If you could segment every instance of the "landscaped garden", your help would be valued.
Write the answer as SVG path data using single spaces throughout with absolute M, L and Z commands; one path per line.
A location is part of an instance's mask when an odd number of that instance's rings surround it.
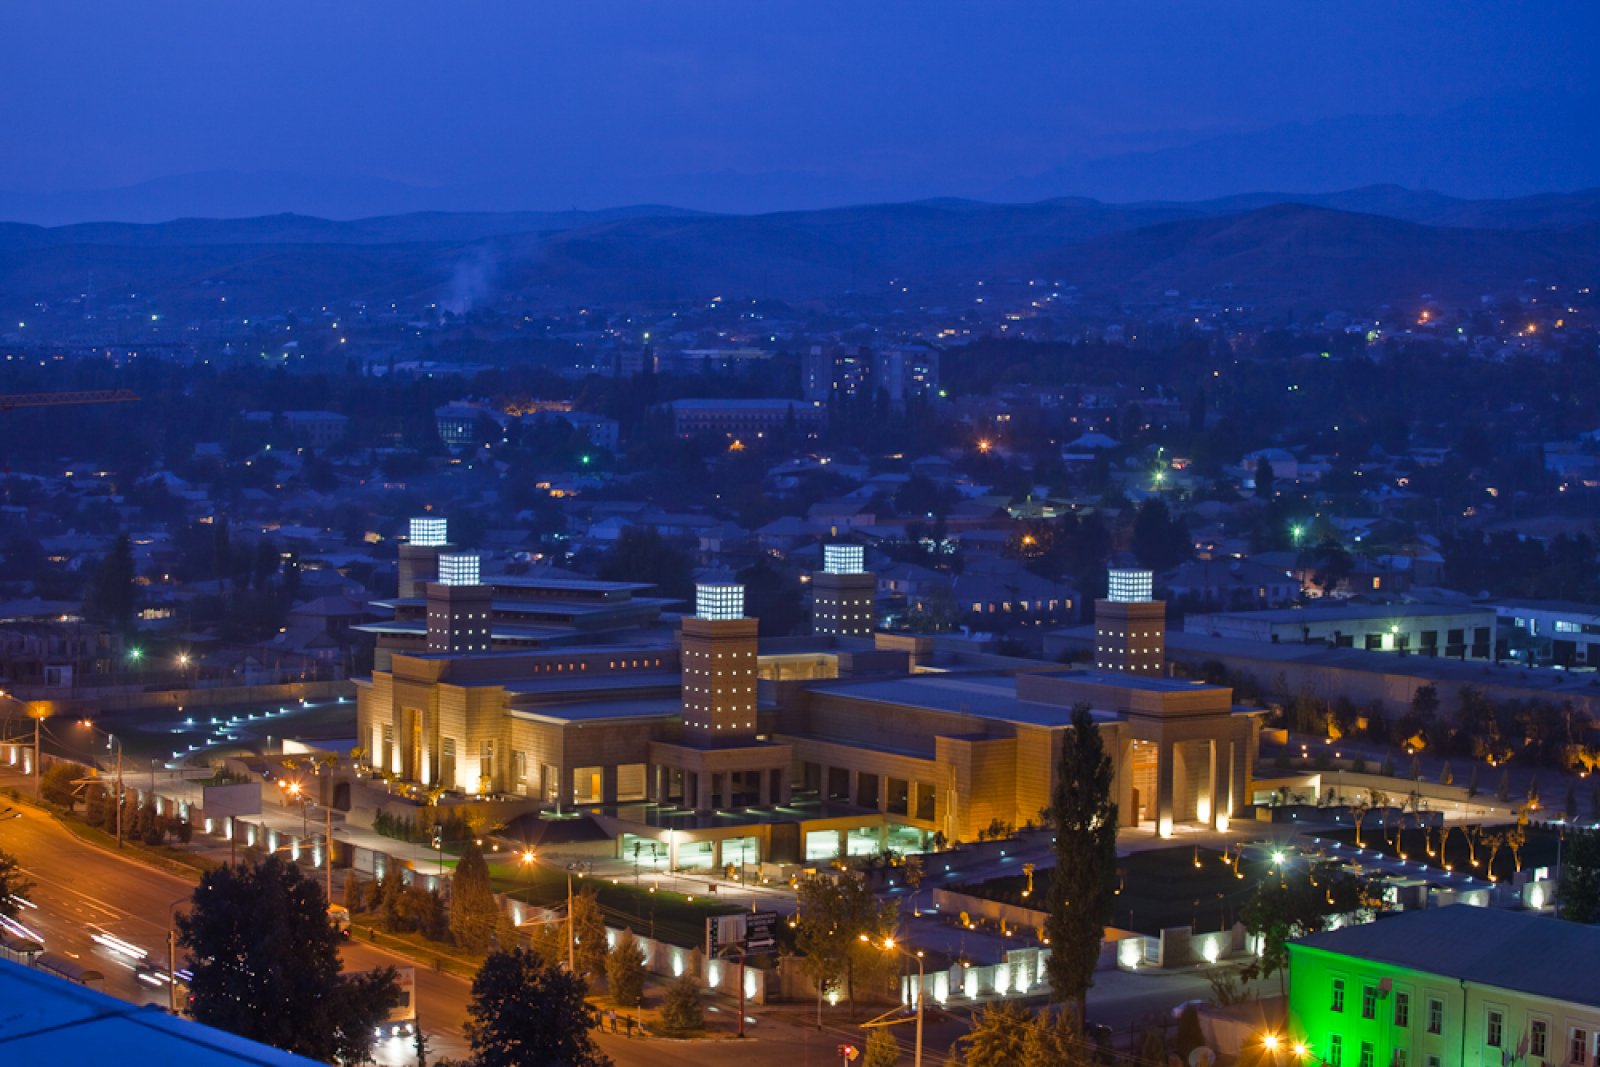
M 1175 847 L 1132 853 L 1118 859 L 1119 884 L 1113 920 L 1115 926 L 1152 935 L 1167 927 L 1192 926 L 1197 933 L 1228 928 L 1237 920 L 1240 908 L 1248 901 L 1268 863 L 1253 852 L 1239 858 L 1236 850 L 1223 851 L 1202 847 Z M 955 891 L 1005 903 L 1044 910 L 1052 869 L 1039 867 L 1030 878 L 1022 874 L 951 887 Z
M 1442 829 L 1386 828 L 1367 820 L 1360 833 L 1364 853 L 1403 860 L 1410 864 L 1421 863 L 1442 873 L 1447 871 L 1500 881 L 1509 881 L 1520 868 L 1555 867 L 1564 832 L 1560 827 L 1546 824 L 1483 826 L 1447 823 Z M 1340 843 L 1340 850 L 1329 850 L 1329 857 L 1356 860 L 1356 829 L 1341 829 L 1318 834 L 1319 841 Z

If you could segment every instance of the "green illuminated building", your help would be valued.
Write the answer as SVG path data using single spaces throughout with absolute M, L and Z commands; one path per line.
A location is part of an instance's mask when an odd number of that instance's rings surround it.
M 1575 924 L 1533 913 L 1455 905 L 1442 908 L 1400 913 L 1368 923 L 1313 935 L 1290 945 L 1290 990 L 1287 1034 L 1276 1036 L 1282 1062 L 1324 1063 L 1336 1067 L 1502 1067 L 1506 1065 L 1595 1065 L 1600 1054 L 1600 982 L 1594 969 L 1600 957 L 1600 927 Z

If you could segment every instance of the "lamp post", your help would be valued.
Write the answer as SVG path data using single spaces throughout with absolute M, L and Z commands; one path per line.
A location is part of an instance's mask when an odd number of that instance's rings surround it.
M 176 987 L 177 979 L 175 963 L 176 959 L 176 945 L 175 912 L 177 907 L 191 901 L 191 897 L 183 897 L 169 905 L 169 928 L 168 935 L 169 965 L 168 969 L 169 999 L 169 1011 L 174 1015 L 178 1014 Z
M 922 1067 L 923 1034 L 925 987 L 925 964 L 923 952 L 919 950 L 914 952 L 897 944 L 893 938 L 886 938 L 881 946 L 886 951 L 894 951 L 903 956 L 915 959 L 918 967 L 918 983 L 916 989 L 916 1013 L 914 1059 L 913 1067 Z M 860 934 L 860 941 L 871 944 L 871 939 L 865 934 Z

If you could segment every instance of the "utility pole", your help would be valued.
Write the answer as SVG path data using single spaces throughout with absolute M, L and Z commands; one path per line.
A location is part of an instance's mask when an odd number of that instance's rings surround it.
M 41 765 L 41 758 L 40 735 L 41 719 L 35 715 L 35 722 L 34 755 L 33 766 L 35 782 L 35 800 L 41 799 L 40 769 Z
M 572 871 L 569 865 L 567 872 L 568 887 L 567 902 L 567 932 L 569 963 L 569 973 L 576 975 L 575 958 L 575 926 L 573 910 L 573 894 Z
M 331 834 L 331 805 L 325 804 L 326 827 L 325 832 L 325 850 L 324 861 L 326 881 L 326 892 L 327 900 L 330 906 L 333 902 L 333 840 Z
M 122 748 L 120 740 L 117 744 L 116 778 L 117 806 L 117 845 L 120 850 L 123 846 L 123 835 L 124 831 L 123 814 L 125 805 L 122 760 Z

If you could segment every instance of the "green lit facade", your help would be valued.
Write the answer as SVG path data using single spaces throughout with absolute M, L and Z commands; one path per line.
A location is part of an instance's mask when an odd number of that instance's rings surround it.
M 1278 1039 L 1279 1063 L 1327 1064 L 1336 1067 L 1491 1067 L 1546 1064 L 1591 1067 L 1600 1062 L 1600 982 L 1595 982 L 1592 960 L 1567 960 L 1568 952 L 1549 952 L 1541 936 L 1517 938 L 1520 929 L 1544 936 L 1576 925 L 1538 916 L 1458 905 L 1366 925 L 1321 934 L 1290 946 L 1289 1000 L 1286 1031 Z M 1426 916 L 1448 912 L 1473 912 L 1477 923 L 1501 921 L 1509 930 L 1481 940 L 1480 962 L 1469 968 L 1456 966 L 1464 952 L 1458 922 L 1431 922 Z M 1439 927 L 1436 970 L 1420 969 L 1427 943 L 1403 936 L 1430 925 Z M 1381 935 L 1391 926 L 1398 937 L 1392 950 L 1381 943 Z M 1523 926 L 1528 921 L 1555 925 L 1555 931 Z M 1571 955 L 1583 956 L 1575 942 Z

